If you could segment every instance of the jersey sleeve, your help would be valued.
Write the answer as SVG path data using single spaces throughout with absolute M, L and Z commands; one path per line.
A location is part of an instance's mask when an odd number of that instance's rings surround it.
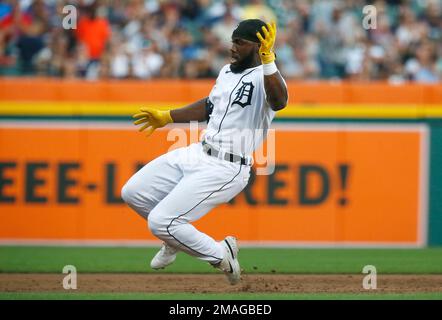
M 214 105 L 213 104 L 210 99 L 211 98 L 207 98 L 205 104 L 205 114 L 206 112 L 205 118 L 208 124 L 210 117 L 212 113 Z
M 213 102 L 212 95 L 215 89 L 218 84 L 220 77 L 225 71 L 229 66 L 230 65 L 226 65 L 222 67 L 219 73 L 215 83 L 207 99 L 206 100 L 205 108 L 206 114 L 206 119 L 207 123 L 209 122 L 214 106 Z

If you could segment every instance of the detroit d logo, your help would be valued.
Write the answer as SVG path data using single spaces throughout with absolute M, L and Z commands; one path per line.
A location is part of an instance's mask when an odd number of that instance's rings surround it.
M 242 85 L 236 92 L 235 98 L 232 104 L 232 105 L 237 104 L 243 108 L 249 105 L 251 105 L 252 96 L 254 88 L 254 86 L 252 82 L 242 82 Z

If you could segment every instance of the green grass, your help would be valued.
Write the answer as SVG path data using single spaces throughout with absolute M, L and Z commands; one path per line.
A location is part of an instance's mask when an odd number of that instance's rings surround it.
M 302 249 L 242 248 L 240 254 L 241 264 L 246 273 L 270 273 L 335 274 L 344 273 L 361 274 L 363 266 L 370 264 L 376 266 L 378 273 L 389 274 L 442 274 L 442 248 L 416 249 Z M 149 261 L 159 248 L 57 247 L 40 247 L 0 246 L 0 272 L 61 273 L 64 265 L 75 265 L 78 272 L 103 273 L 132 273 L 137 272 L 148 273 L 153 271 L 149 268 Z M 325 299 L 330 300 L 377 299 L 381 300 L 412 299 L 435 299 L 442 300 L 442 292 L 428 293 L 404 293 L 400 294 L 372 292 L 355 294 L 317 293 L 237 293 L 221 294 L 155 293 L 83 293 L 73 292 L 51 293 L 46 292 L 18 293 L 0 292 L 0 300 L 9 299 L 65 299 L 85 300 L 129 299 L 166 300 L 201 299 L 228 300 L 232 299 L 253 300 L 259 299 L 264 300 L 320 300 Z M 175 263 L 162 273 L 207 273 L 218 272 L 199 260 L 180 253 Z
M 151 293 L 90 293 L 86 294 L 72 293 L 0 293 L 0 300 L 95 300 L 190 300 L 234 300 L 238 299 L 243 300 L 442 300 L 442 293 L 415 293 L 393 294 L 372 293 L 354 294 L 329 294 L 325 293 L 305 294 L 262 294 L 245 293 L 233 294 L 194 294 L 190 295 L 187 293 L 159 293 L 155 294 Z
M 442 248 L 414 249 L 299 249 L 249 248 L 242 248 L 239 255 L 242 268 L 248 273 L 282 273 L 323 274 L 356 273 L 360 274 L 364 265 L 372 265 L 376 266 L 378 273 L 391 274 L 442 274 Z M 152 272 L 149 266 L 149 262 L 159 248 L 155 248 L 61 247 L 38 247 L 0 246 L 0 272 L 30 272 L 60 273 L 65 265 L 74 265 L 78 272 L 89 272 L 93 273 L 110 272 L 125 272 L 129 273 L 140 272 Z M 176 262 L 161 273 L 212 273 L 216 271 L 205 263 L 199 260 L 180 253 Z

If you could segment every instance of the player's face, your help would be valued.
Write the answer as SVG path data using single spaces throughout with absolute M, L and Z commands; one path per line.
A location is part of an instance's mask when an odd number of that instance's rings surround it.
M 231 57 L 231 70 L 234 72 L 240 72 L 250 67 L 254 66 L 256 56 L 259 48 L 257 44 L 251 41 L 239 38 L 232 38 Z

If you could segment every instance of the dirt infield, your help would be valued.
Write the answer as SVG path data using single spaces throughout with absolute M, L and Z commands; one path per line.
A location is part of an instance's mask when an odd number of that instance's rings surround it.
M 162 293 L 187 292 L 192 293 L 243 293 L 247 292 L 254 293 L 358 293 L 367 292 L 362 287 L 363 275 L 244 275 L 240 284 L 235 286 L 229 285 L 223 275 L 139 274 L 79 274 L 77 280 L 77 292 L 92 293 L 104 292 L 111 293 L 127 293 L 131 292 Z M 5 273 L 0 275 L 0 292 L 64 292 L 62 285 L 64 274 L 12 274 Z M 442 275 L 378 275 L 377 282 L 377 291 L 385 293 L 442 292 Z

